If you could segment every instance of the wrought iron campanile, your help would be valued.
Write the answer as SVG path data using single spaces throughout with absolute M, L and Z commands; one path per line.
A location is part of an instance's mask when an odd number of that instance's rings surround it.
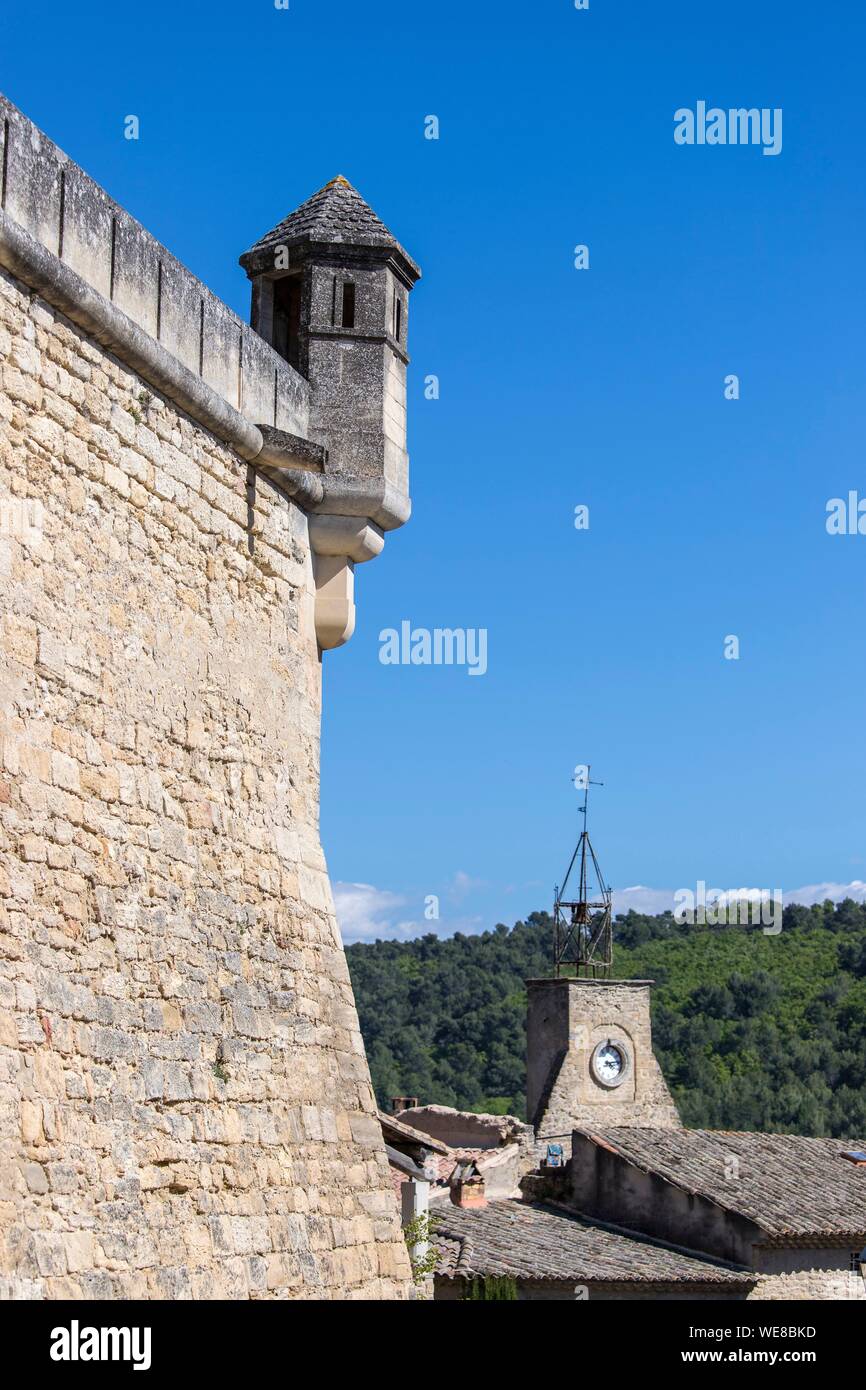
M 589 765 L 583 782 L 584 798 L 580 813 L 583 818 L 583 828 L 571 859 L 561 888 L 555 887 L 554 914 L 554 976 L 573 974 L 577 977 L 606 978 L 610 975 L 612 956 L 611 891 L 604 881 L 598 860 L 588 834 L 587 823 L 589 786 L 604 784 L 591 782 Z M 566 896 L 575 865 L 579 865 L 579 883 L 577 898 Z

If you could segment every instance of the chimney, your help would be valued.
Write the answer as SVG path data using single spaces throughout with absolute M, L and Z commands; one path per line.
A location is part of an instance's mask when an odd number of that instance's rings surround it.
M 451 1203 L 463 1209 L 483 1209 L 488 1205 L 485 1190 L 485 1183 L 483 1175 L 473 1159 L 459 1162 L 451 1174 L 449 1181 Z
M 402 1096 L 391 1098 L 392 1113 L 397 1114 L 404 1110 L 414 1108 L 418 1106 L 418 1097 L 412 1097 Z

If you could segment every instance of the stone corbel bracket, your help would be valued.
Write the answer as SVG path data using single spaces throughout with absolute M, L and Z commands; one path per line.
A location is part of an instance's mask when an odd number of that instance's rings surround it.
M 315 625 L 318 644 L 323 651 L 342 646 L 353 634 L 355 624 L 354 567 L 382 553 L 385 532 L 403 525 L 410 515 L 411 500 L 384 480 L 356 479 L 312 472 L 296 467 L 288 456 L 284 464 L 274 464 L 272 443 L 265 426 L 260 426 L 268 447 L 268 462 L 260 466 L 264 473 L 309 513 L 309 530 L 316 588 Z
M 315 627 L 319 647 L 325 651 L 345 644 L 353 634 L 355 623 L 354 584 L 354 567 L 380 554 L 384 544 L 384 535 L 379 527 L 365 519 L 345 515 L 321 513 L 311 515 L 309 525 L 316 588 L 315 607 Z

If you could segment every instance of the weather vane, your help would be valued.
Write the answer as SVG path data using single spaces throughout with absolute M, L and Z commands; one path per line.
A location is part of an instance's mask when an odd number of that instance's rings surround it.
M 590 778 L 590 765 L 579 765 L 575 771 L 574 786 L 584 792 L 583 805 L 578 809 L 583 818 L 583 827 L 561 887 L 555 887 L 554 910 L 554 974 L 559 977 L 573 967 L 576 977 L 609 977 L 612 961 L 611 890 L 605 883 L 587 828 L 589 786 L 605 785 Z M 566 898 L 567 887 L 575 864 L 579 861 L 579 893 L 576 899 Z

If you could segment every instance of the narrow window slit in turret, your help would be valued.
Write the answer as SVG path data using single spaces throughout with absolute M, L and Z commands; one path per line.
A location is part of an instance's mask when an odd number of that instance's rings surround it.
M 354 282 L 346 281 L 343 286 L 342 305 L 342 328 L 355 328 L 356 288 Z
M 300 339 L 302 282 L 300 275 L 288 275 L 275 280 L 273 298 L 273 345 L 276 351 L 297 370 L 300 363 Z

